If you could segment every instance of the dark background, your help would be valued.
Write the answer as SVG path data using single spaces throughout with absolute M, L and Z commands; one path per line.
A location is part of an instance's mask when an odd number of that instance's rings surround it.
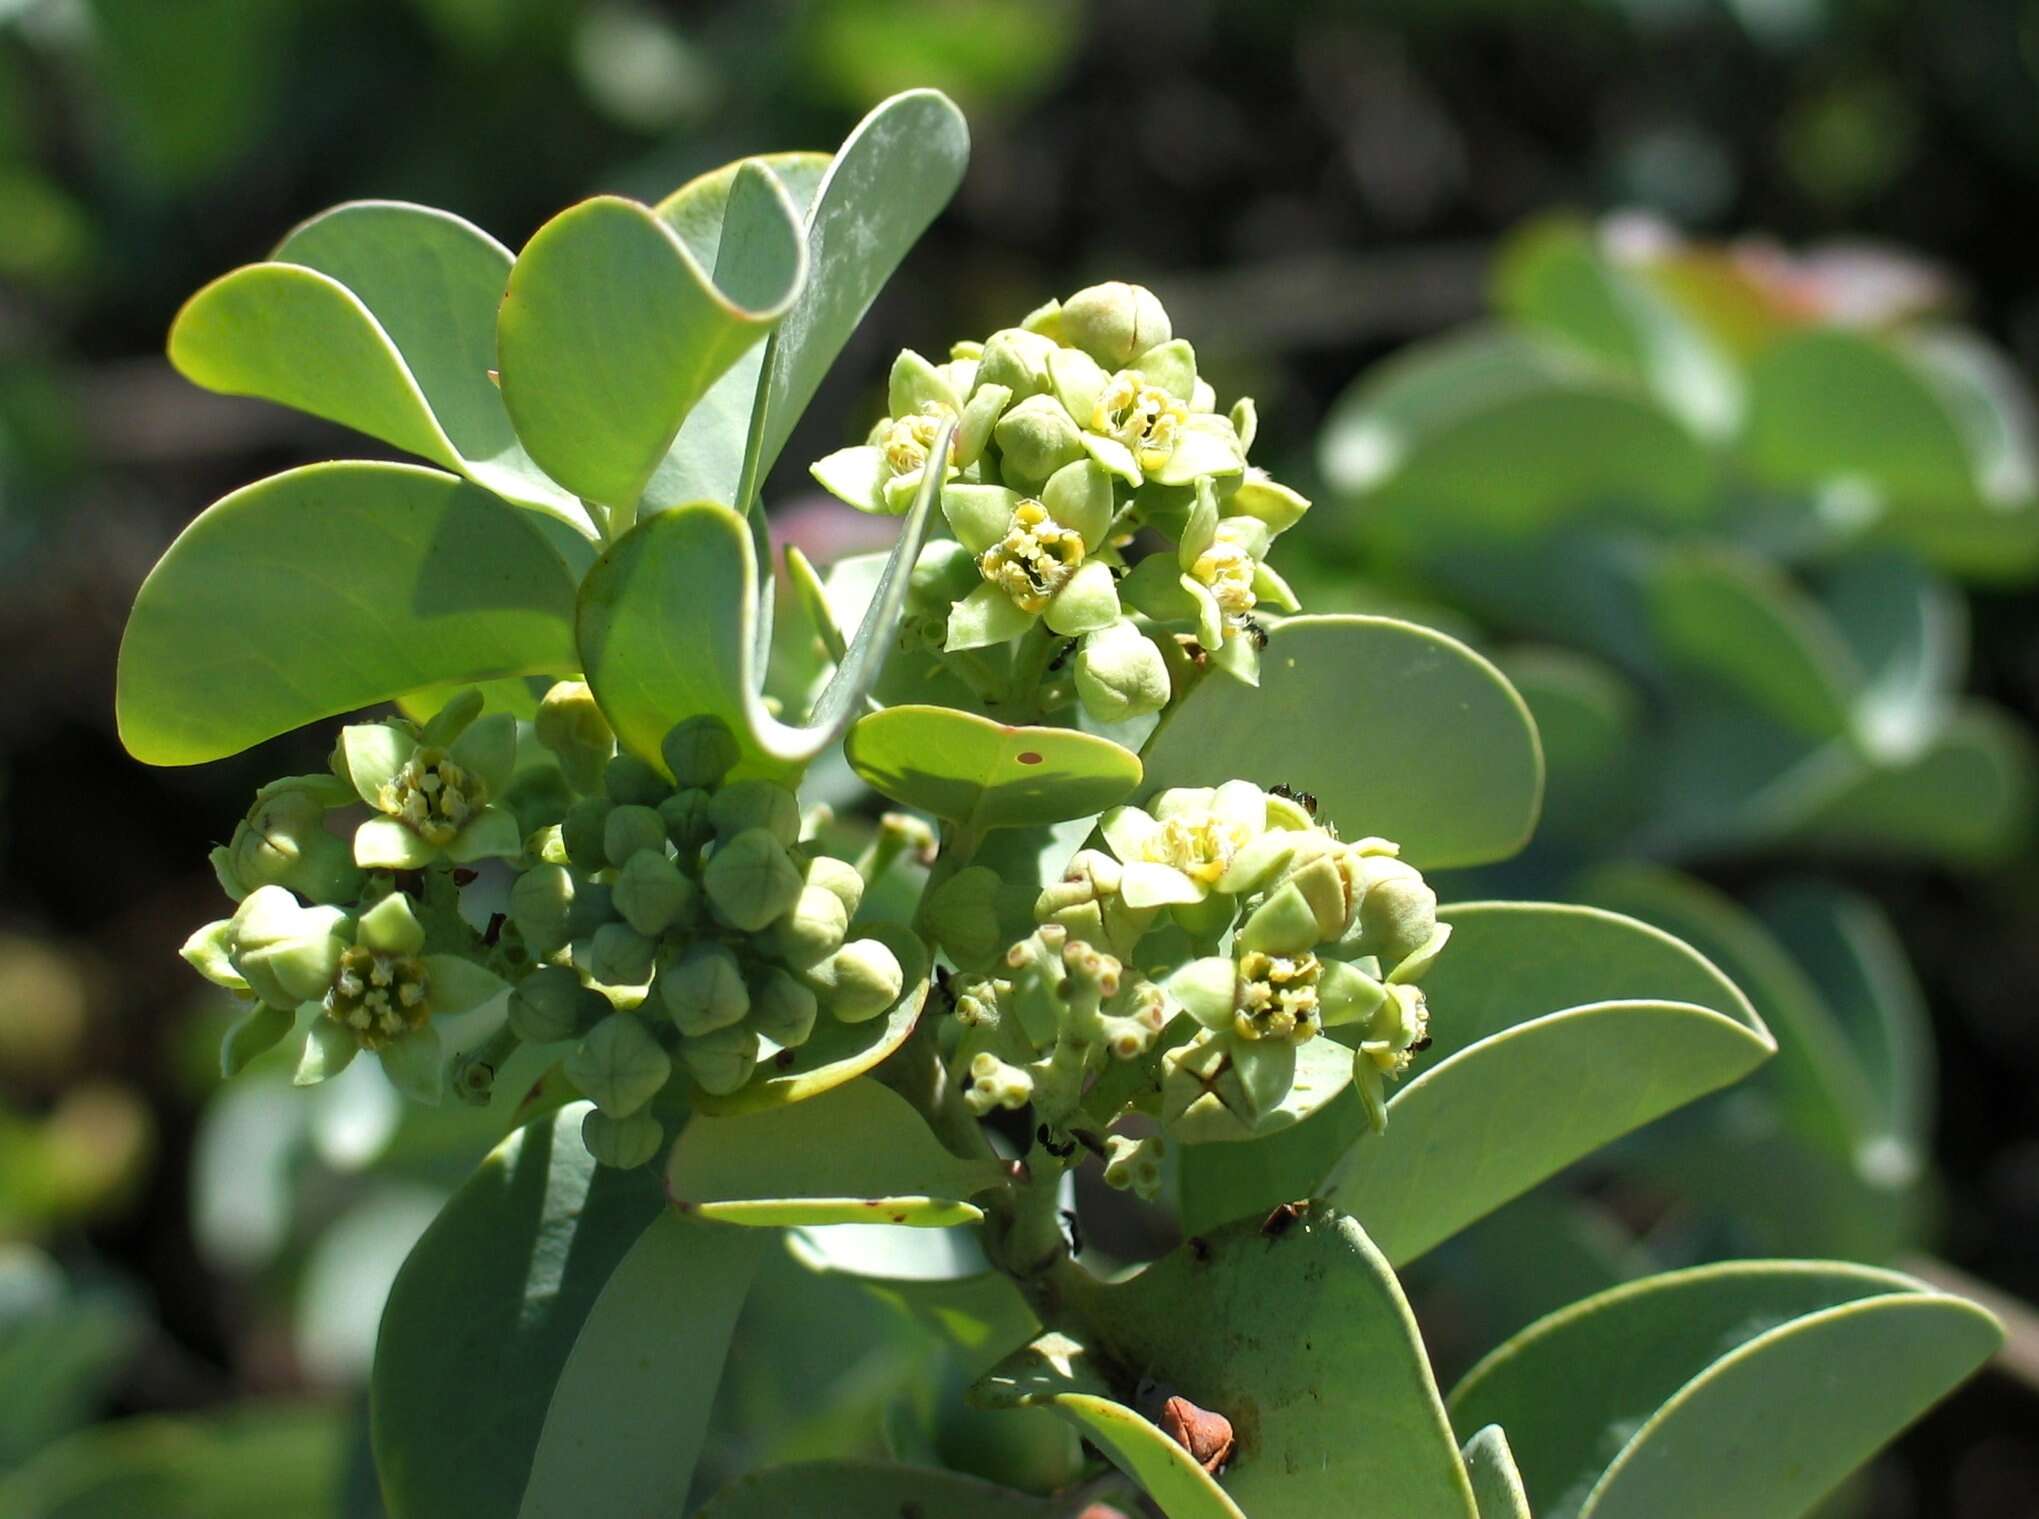
M 875 98 L 923 82 L 949 89 L 970 114 L 976 149 L 962 193 L 889 288 L 821 395 L 767 494 L 776 507 L 808 493 L 802 463 L 869 424 L 891 351 L 986 331 L 1097 276 L 1154 283 L 1225 394 L 1254 392 L 1264 424 L 1255 457 L 1308 490 L 1316 424 L 1346 381 L 1403 342 L 1477 315 L 1493 240 L 1527 216 L 1554 209 L 1650 208 L 1698 235 L 1766 233 L 1791 244 L 1843 236 L 1896 244 L 1941 267 L 1969 317 L 2035 376 L 2039 322 L 2029 231 L 2039 175 L 2039 5 L 2022 0 L 1842 4 L 1840 0 L 1446 0 L 1311 5 L 980 0 L 648 6 L 556 0 L 0 0 L 0 1064 L 0 1136 L 67 1110 L 87 1185 L 69 1202 L 37 1204 L 21 1148 L 0 1148 L 0 1237 L 39 1237 L 65 1261 L 142 1281 L 163 1328 L 118 1386 L 114 1411 L 185 1408 L 298 1386 L 299 1371 L 250 1315 L 246 1287 L 206 1272 L 191 1245 L 185 1163 L 216 1027 L 174 949 L 218 904 L 204 857 L 266 777 L 319 764 L 324 737 L 301 734 L 199 771 L 148 771 L 125 758 L 111 729 L 117 639 L 136 584 L 179 527 L 226 490 L 293 462 L 378 450 L 320 423 L 191 389 L 159 357 L 176 304 L 209 278 L 263 254 L 293 222 L 344 198 L 412 198 L 460 212 L 514 248 L 564 202 L 601 189 L 654 197 L 746 151 L 832 146 Z M 1924 982 L 1941 1036 L 1945 1258 L 2039 1300 L 2038 879 L 2028 860 L 1983 878 L 1889 865 L 1854 872 L 1892 911 Z M 1986 1374 L 1912 1435 L 1878 1490 L 1879 1511 L 1997 1518 L 2039 1512 L 2039 1396 Z M 2039 719 L 2039 617 L 2016 587 L 1976 591 L 1974 689 Z

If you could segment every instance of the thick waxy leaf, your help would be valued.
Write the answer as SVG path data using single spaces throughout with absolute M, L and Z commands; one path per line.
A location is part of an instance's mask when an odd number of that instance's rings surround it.
M 340 206 L 297 227 L 268 261 L 234 270 L 202 289 L 180 310 L 169 337 L 170 360 L 192 382 L 223 393 L 261 397 L 346 425 L 460 473 L 511 501 L 549 511 L 588 531 L 588 517 L 572 496 L 544 477 L 519 445 L 489 372 L 495 365 L 495 322 L 511 266 L 510 254 L 485 233 L 451 214 L 396 202 L 361 202 Z
M 1959 684 L 1967 658 L 1966 606 L 1946 582 L 1929 573 L 1911 556 L 1891 551 L 1854 554 L 1822 578 L 1818 592 L 1828 617 L 1863 675 L 1854 700 L 1854 732 L 1862 748 L 1872 757 L 1889 763 L 1910 760 L 1928 745 L 1944 720 L 1952 692 Z
M 997 1160 L 966 1161 L 948 1152 L 905 1098 L 875 1082 L 852 1082 L 809 1101 L 736 1116 L 696 1115 L 682 1132 L 668 1163 L 667 1188 L 676 1205 L 711 1219 L 766 1225 L 865 1224 L 916 1224 L 939 1227 L 983 1216 L 963 1199 L 1001 1183 L 1008 1168 Z
M 970 151 L 967 127 L 955 105 L 937 91 L 922 89 L 898 94 L 876 105 L 838 149 L 806 216 L 806 245 L 812 277 L 769 341 L 758 397 L 763 412 L 747 454 L 742 496 L 733 503 L 745 511 L 825 375 L 887 280 L 960 184 Z
M 905 988 L 899 1000 L 883 1015 L 855 1023 L 844 1023 L 824 1013 L 807 1043 L 774 1056 L 749 1083 L 730 1094 L 711 1094 L 694 1087 L 690 1095 L 695 1110 L 716 1115 L 734 1115 L 804 1101 L 852 1081 L 894 1052 L 913 1031 L 927 996 L 930 963 L 926 952 L 910 934 L 881 925 L 859 926 L 858 933 L 882 939 L 895 952 L 905 972 Z
M 518 1519 L 561 1519 L 589 1512 L 679 1514 L 701 1447 L 730 1336 L 768 1238 L 667 1213 L 654 1220 L 625 1254 L 594 1303 L 560 1374 L 533 1456 Z
M 1651 573 L 1647 592 L 1653 629 L 1667 661 L 1711 677 L 1775 721 L 1816 739 L 1848 732 L 1862 676 L 1848 648 L 1816 603 L 1756 556 L 1715 546 L 1667 552 Z
M 1691 520 L 1705 510 L 1715 468 L 1699 438 L 1637 386 L 1527 336 L 1481 331 L 1418 347 L 1375 370 L 1336 403 L 1322 438 L 1320 464 L 1332 487 L 1364 504 L 1370 534 L 1415 550 L 1544 530 L 1573 512 L 1610 505 L 1654 517 Z
M 1212 1232 L 1121 1283 L 1070 1286 L 1099 1358 L 1229 1420 L 1238 1444 L 1221 1481 L 1234 1502 L 1254 1519 L 1309 1519 L 1346 1510 L 1361 1491 L 1379 1512 L 1403 1519 L 1474 1519 L 1473 1495 L 1411 1314 L 1388 1263 L 1355 1221 L 1319 1206 L 1289 1220 L 1246 1219 Z
M 1642 1519 L 1705 1511 L 1755 1519 L 1795 1519 L 1871 1453 L 1986 1360 L 2003 1338 L 1989 1314 L 1897 1274 L 1835 1263 L 1741 1262 L 1666 1275 L 1615 1289 L 1543 1319 L 1495 1351 L 1468 1374 L 1451 1396 L 1452 1415 L 1463 1425 L 1500 1424 L 1508 1430 L 1535 1512 L 1544 1519 Z
M 845 742 L 846 758 L 859 776 L 886 797 L 976 830 L 1049 823 L 1092 815 L 1128 797 L 1142 782 L 1140 758 L 1107 739 L 1066 729 L 1009 726 L 984 717 L 935 706 L 908 705 L 867 714 L 852 725 Z
M 1389 1099 L 1387 1133 L 1372 1135 L 1357 1093 L 1346 1093 L 1298 1128 L 1251 1144 L 1186 1151 L 1180 1168 L 1185 1223 L 1193 1229 L 1298 1196 L 1329 1195 L 1361 1221 L 1392 1262 L 1403 1263 L 1609 1140 L 1746 1073 L 1775 1047 L 1734 985 L 1701 957 L 1664 933 L 1611 913 L 1552 904 L 1465 904 L 1441 914 L 1454 928 L 1452 941 L 1424 981 L 1433 1041 Z M 1497 1131 L 1511 1134 L 1508 1146 L 1490 1142 Z
M 584 498 L 632 509 L 694 404 L 788 309 L 806 276 L 806 250 L 796 210 L 780 180 L 762 165 L 740 167 L 730 187 L 716 265 L 705 269 L 675 231 L 649 208 L 614 196 L 596 197 L 560 213 L 532 236 L 512 267 L 497 329 L 503 399 L 523 445 L 551 476 Z
M 764 360 L 770 340 L 741 355 L 695 404 L 645 490 L 641 510 L 648 512 L 696 499 L 736 504 Z M 770 171 L 783 185 L 804 225 L 831 159 L 826 153 L 791 152 L 758 156 L 728 164 L 692 180 L 654 207 L 656 214 L 674 230 L 702 268 L 716 270 L 721 255 L 731 193 L 740 170 L 748 163 Z M 811 265 L 809 288 L 829 276 Z M 732 244 L 732 256 L 741 256 L 741 246 Z
M 745 1476 L 725 1487 L 700 1511 L 699 1519 L 785 1519 L 785 1515 L 813 1512 L 817 1503 L 825 1500 L 827 1512 L 838 1519 L 898 1519 L 905 1514 L 921 1519 L 1052 1519 L 1063 1510 L 1052 1502 L 950 1471 L 862 1461 L 826 1460 L 779 1466 Z
M 1378 834 L 1402 844 L 1404 856 L 1425 870 L 1488 862 L 1512 854 L 1526 841 L 1536 821 L 1543 786 L 1543 759 L 1535 730 L 1521 699 L 1492 665 L 1459 642 L 1417 625 L 1380 617 L 1307 616 L 1288 619 L 1270 632 L 1257 689 L 1207 678 L 1173 709 L 1143 750 L 1147 791 L 1249 779 L 1268 786 L 1283 782 L 1318 796 L 1320 812 L 1348 837 Z
M 971 1395 L 988 1408 L 1050 1407 L 1070 1420 L 1086 1438 L 1136 1481 L 1170 1519 L 1246 1519 L 1239 1508 L 1182 1444 L 1130 1407 L 1115 1398 L 1086 1348 L 1064 1335 L 1052 1332 L 1003 1360 L 974 1385 Z
M 516 1519 L 555 1388 L 589 1313 L 622 1260 L 665 1204 L 655 1174 L 597 1167 L 579 1137 L 587 1104 L 574 1104 L 532 1122 L 499 1145 L 429 1228 L 396 1278 L 382 1320 L 370 1393 L 376 1464 L 392 1519 L 437 1519 L 453 1512 L 479 1519 Z
M 235 492 L 208 509 L 184 531 L 142 585 L 123 640 L 116 706 L 123 743 L 150 764 L 192 764 L 222 757 L 300 725 L 439 683 L 572 670 L 579 661 L 572 638 L 577 567 L 569 557 L 586 544 L 566 529 L 436 470 L 396 464 L 334 463 L 295 469 Z
M 913 563 L 940 481 L 931 471 L 910 511 L 847 651 L 801 727 L 782 722 L 767 710 L 759 694 L 761 675 L 758 565 L 751 526 L 726 507 L 699 502 L 643 520 L 600 558 L 582 581 L 576 626 L 583 669 L 622 746 L 655 758 L 665 733 L 682 718 L 708 712 L 728 722 L 745 751 L 736 773 L 794 779 L 807 762 L 834 742 L 861 709 L 893 643 Z
M 1533 1519 L 1525 1490 L 1505 1433 L 1499 1426 L 1490 1425 L 1478 1431 L 1465 1445 L 1464 1459 L 1475 1494 L 1480 1519 Z

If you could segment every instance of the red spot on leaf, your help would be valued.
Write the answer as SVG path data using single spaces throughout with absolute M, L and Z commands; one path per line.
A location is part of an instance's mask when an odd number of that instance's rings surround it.
M 1018 763 L 1025 765 L 1035 765 L 1042 762 L 1043 757 L 1040 753 L 1033 751 L 1023 751 L 1016 756 Z

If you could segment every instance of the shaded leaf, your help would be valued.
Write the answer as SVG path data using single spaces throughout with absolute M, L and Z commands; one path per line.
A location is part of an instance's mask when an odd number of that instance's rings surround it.
M 842 1519 L 896 1519 L 908 1513 L 920 1519 L 1052 1519 L 1061 1509 L 1046 1500 L 954 1472 L 873 1462 L 828 1459 L 771 1468 L 742 1477 L 721 1490 L 700 1512 L 699 1519 L 783 1519 L 784 1515 L 812 1510 L 819 1494 L 826 1494 L 827 1512 Z

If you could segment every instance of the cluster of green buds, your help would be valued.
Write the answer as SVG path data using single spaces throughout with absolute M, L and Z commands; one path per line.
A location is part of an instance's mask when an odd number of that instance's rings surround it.
M 1189 342 L 1176 337 L 1162 304 L 1144 287 L 1115 282 L 1089 287 L 977 342 L 958 342 L 943 365 L 904 350 L 890 373 L 889 411 L 862 444 L 827 455 L 812 467 L 817 481 L 849 505 L 874 514 L 904 512 L 930 467 L 942 470 L 941 508 L 954 538 L 930 541 L 918 561 L 906 641 L 949 657 L 957 673 L 993 700 L 1030 702 L 1042 712 L 1076 699 L 1096 719 L 1112 723 L 1158 712 L 1175 693 L 1179 671 L 1212 662 L 1249 682 L 1256 680 L 1262 616 L 1296 611 L 1296 597 L 1265 559 L 1275 536 L 1298 522 L 1310 503 L 1247 462 L 1258 420 L 1247 398 L 1221 413 Z M 1038 682 L 1044 660 L 1026 657 L 1029 641 L 1071 640 L 1068 682 Z M 1012 644 L 1013 679 L 986 681 L 982 649 Z M 1174 551 L 1133 556 L 1144 527 L 1174 540 Z M 956 426 L 947 460 L 929 458 L 939 432 L 952 419 Z
M 906 979 L 898 954 L 884 938 L 850 932 L 865 888 L 858 869 L 803 840 L 803 821 L 794 792 L 772 779 L 731 777 L 740 748 L 721 719 L 701 716 L 676 725 L 662 743 L 663 767 L 623 752 L 600 763 L 598 785 L 526 844 L 530 864 L 511 884 L 509 917 L 534 964 L 509 997 L 509 1024 L 519 1038 L 534 1045 L 574 1041 L 564 1073 L 597 1106 L 582 1130 L 592 1153 L 607 1164 L 635 1165 L 655 1154 L 664 1137 L 652 1100 L 680 1073 L 707 1094 L 729 1094 L 746 1085 L 764 1064 L 809 1042 L 823 1012 L 846 1024 L 878 1017 L 899 1000 Z M 541 707 L 537 733 L 559 751 L 568 777 L 589 777 L 608 739 L 583 685 L 562 682 Z

